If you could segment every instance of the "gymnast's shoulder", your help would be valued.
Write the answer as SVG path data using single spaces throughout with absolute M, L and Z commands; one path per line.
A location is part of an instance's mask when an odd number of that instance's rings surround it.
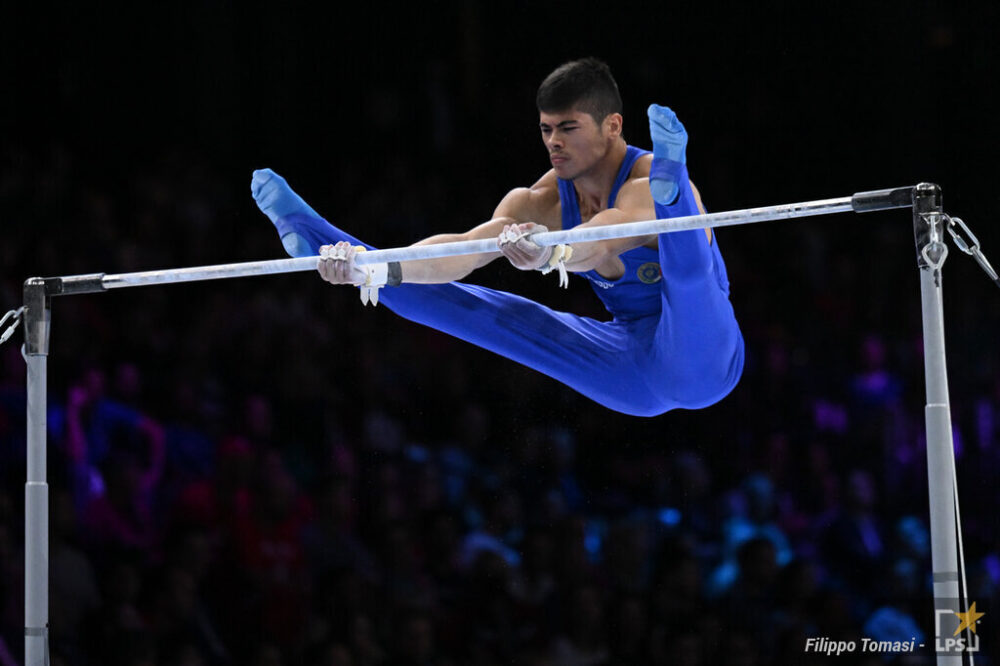
M 628 177 L 628 181 L 648 178 L 653 158 L 652 153 L 646 153 L 641 155 L 635 160 Z
M 494 217 L 508 217 L 524 222 L 529 221 L 548 225 L 550 229 L 557 228 L 561 221 L 560 212 L 560 200 L 558 188 L 558 179 L 553 171 L 549 171 L 531 186 L 512 189 L 503 199 L 497 208 Z M 556 227 L 551 226 L 556 223 Z

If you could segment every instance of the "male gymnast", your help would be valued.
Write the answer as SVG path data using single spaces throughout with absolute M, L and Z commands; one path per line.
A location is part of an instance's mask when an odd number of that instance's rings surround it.
M 372 248 L 325 221 L 271 169 L 254 171 L 251 191 L 260 209 L 274 222 L 286 251 L 293 256 L 320 255 L 319 272 L 329 283 L 361 286 L 363 300 L 378 299 L 401 317 L 438 329 L 547 374 L 606 407 L 629 415 L 654 416 L 675 408 L 699 409 L 721 401 L 739 381 L 744 364 L 744 343 L 728 298 L 729 284 L 723 260 L 711 229 L 543 247 L 530 241 L 531 232 L 704 214 L 698 191 L 689 180 L 686 165 L 687 131 L 669 108 L 653 105 L 648 110 L 653 153 L 628 145 L 623 137 L 622 104 L 617 85 L 607 65 L 593 57 L 562 64 L 542 81 L 536 96 L 542 139 L 553 167 L 531 186 L 512 189 L 499 204 L 490 220 L 464 233 L 435 235 L 417 245 L 497 237 L 497 252 L 414 261 L 358 266 L 354 260 L 357 252 Z M 613 319 L 604 322 L 555 310 L 516 295 L 456 281 L 503 255 L 520 270 L 575 272 L 587 278 Z

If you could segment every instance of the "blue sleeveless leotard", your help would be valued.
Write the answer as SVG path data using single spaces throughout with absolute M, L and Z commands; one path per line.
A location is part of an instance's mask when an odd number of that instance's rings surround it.
M 662 278 L 657 251 L 646 247 L 639 247 L 618 255 L 625 267 L 624 273 L 617 281 L 602 276 L 595 270 L 578 273 L 589 281 L 596 294 L 610 314 L 616 319 L 632 319 L 657 314 L 660 310 L 660 291 L 657 284 Z M 582 222 L 575 187 L 571 181 L 559 179 L 558 184 L 560 197 L 562 230 L 573 229 Z M 626 156 L 620 168 L 608 199 L 607 208 L 614 207 L 619 190 L 627 181 L 636 161 L 648 152 L 628 145 Z
M 640 247 L 620 255 L 627 269 L 619 280 L 607 280 L 592 271 L 585 274 L 614 319 L 606 322 L 558 311 L 514 294 L 458 282 L 431 285 L 411 284 L 382 288 L 379 301 L 404 318 L 435 328 L 544 373 L 610 409 L 637 416 L 654 416 L 676 408 L 696 409 L 712 405 L 728 394 L 740 379 L 744 358 L 743 341 L 728 298 L 728 284 L 716 241 L 710 244 L 702 229 L 659 235 L 659 251 Z M 279 236 L 297 232 L 316 255 L 320 246 L 343 240 L 375 249 L 318 217 L 296 213 L 276 221 Z M 655 207 L 658 219 L 699 214 L 685 167 L 680 174 L 681 192 L 675 204 Z M 565 228 L 581 223 L 571 182 L 559 183 Z M 642 151 L 630 147 L 609 200 L 610 207 Z

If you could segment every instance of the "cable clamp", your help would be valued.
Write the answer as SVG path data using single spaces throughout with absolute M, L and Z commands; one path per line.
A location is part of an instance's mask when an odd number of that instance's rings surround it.
M 1000 280 L 996 271 L 982 253 L 980 249 L 980 242 L 961 218 L 944 215 L 948 231 L 957 247 L 965 253 L 973 257 L 991 280 L 1000 288 Z M 966 241 L 960 234 L 955 231 L 956 227 L 968 237 L 971 243 Z
M 0 321 L 0 329 L 11 317 L 13 320 L 9 327 L 0 334 L 0 344 L 2 344 L 10 338 L 21 320 L 24 309 L 23 306 L 15 310 L 8 311 Z

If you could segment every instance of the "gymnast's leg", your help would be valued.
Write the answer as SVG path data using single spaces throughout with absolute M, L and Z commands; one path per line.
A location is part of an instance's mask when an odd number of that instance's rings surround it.
M 728 280 L 716 238 L 710 241 L 702 229 L 660 234 L 658 241 L 662 276 L 662 314 L 657 327 L 654 365 L 660 373 L 657 391 L 665 401 L 690 409 L 705 407 L 718 401 L 730 392 L 741 376 L 744 359 L 744 344 L 728 295 Z M 649 109 L 651 133 L 654 143 L 654 159 L 650 174 L 650 186 L 658 219 L 700 214 L 684 162 L 687 136 L 682 125 L 670 109 L 654 106 Z
M 445 284 L 406 284 L 381 289 L 380 302 L 404 318 L 436 329 L 511 359 L 548 375 L 607 407 L 624 413 L 647 416 L 665 412 L 653 395 L 630 396 L 642 371 L 628 353 L 631 337 L 625 327 L 557 311 L 515 295 L 474 285 L 453 282 Z M 270 170 L 254 171 L 252 193 L 260 208 L 274 223 L 285 248 L 292 256 L 315 256 L 322 245 L 343 241 L 375 249 L 325 221 L 289 187 L 284 179 Z

